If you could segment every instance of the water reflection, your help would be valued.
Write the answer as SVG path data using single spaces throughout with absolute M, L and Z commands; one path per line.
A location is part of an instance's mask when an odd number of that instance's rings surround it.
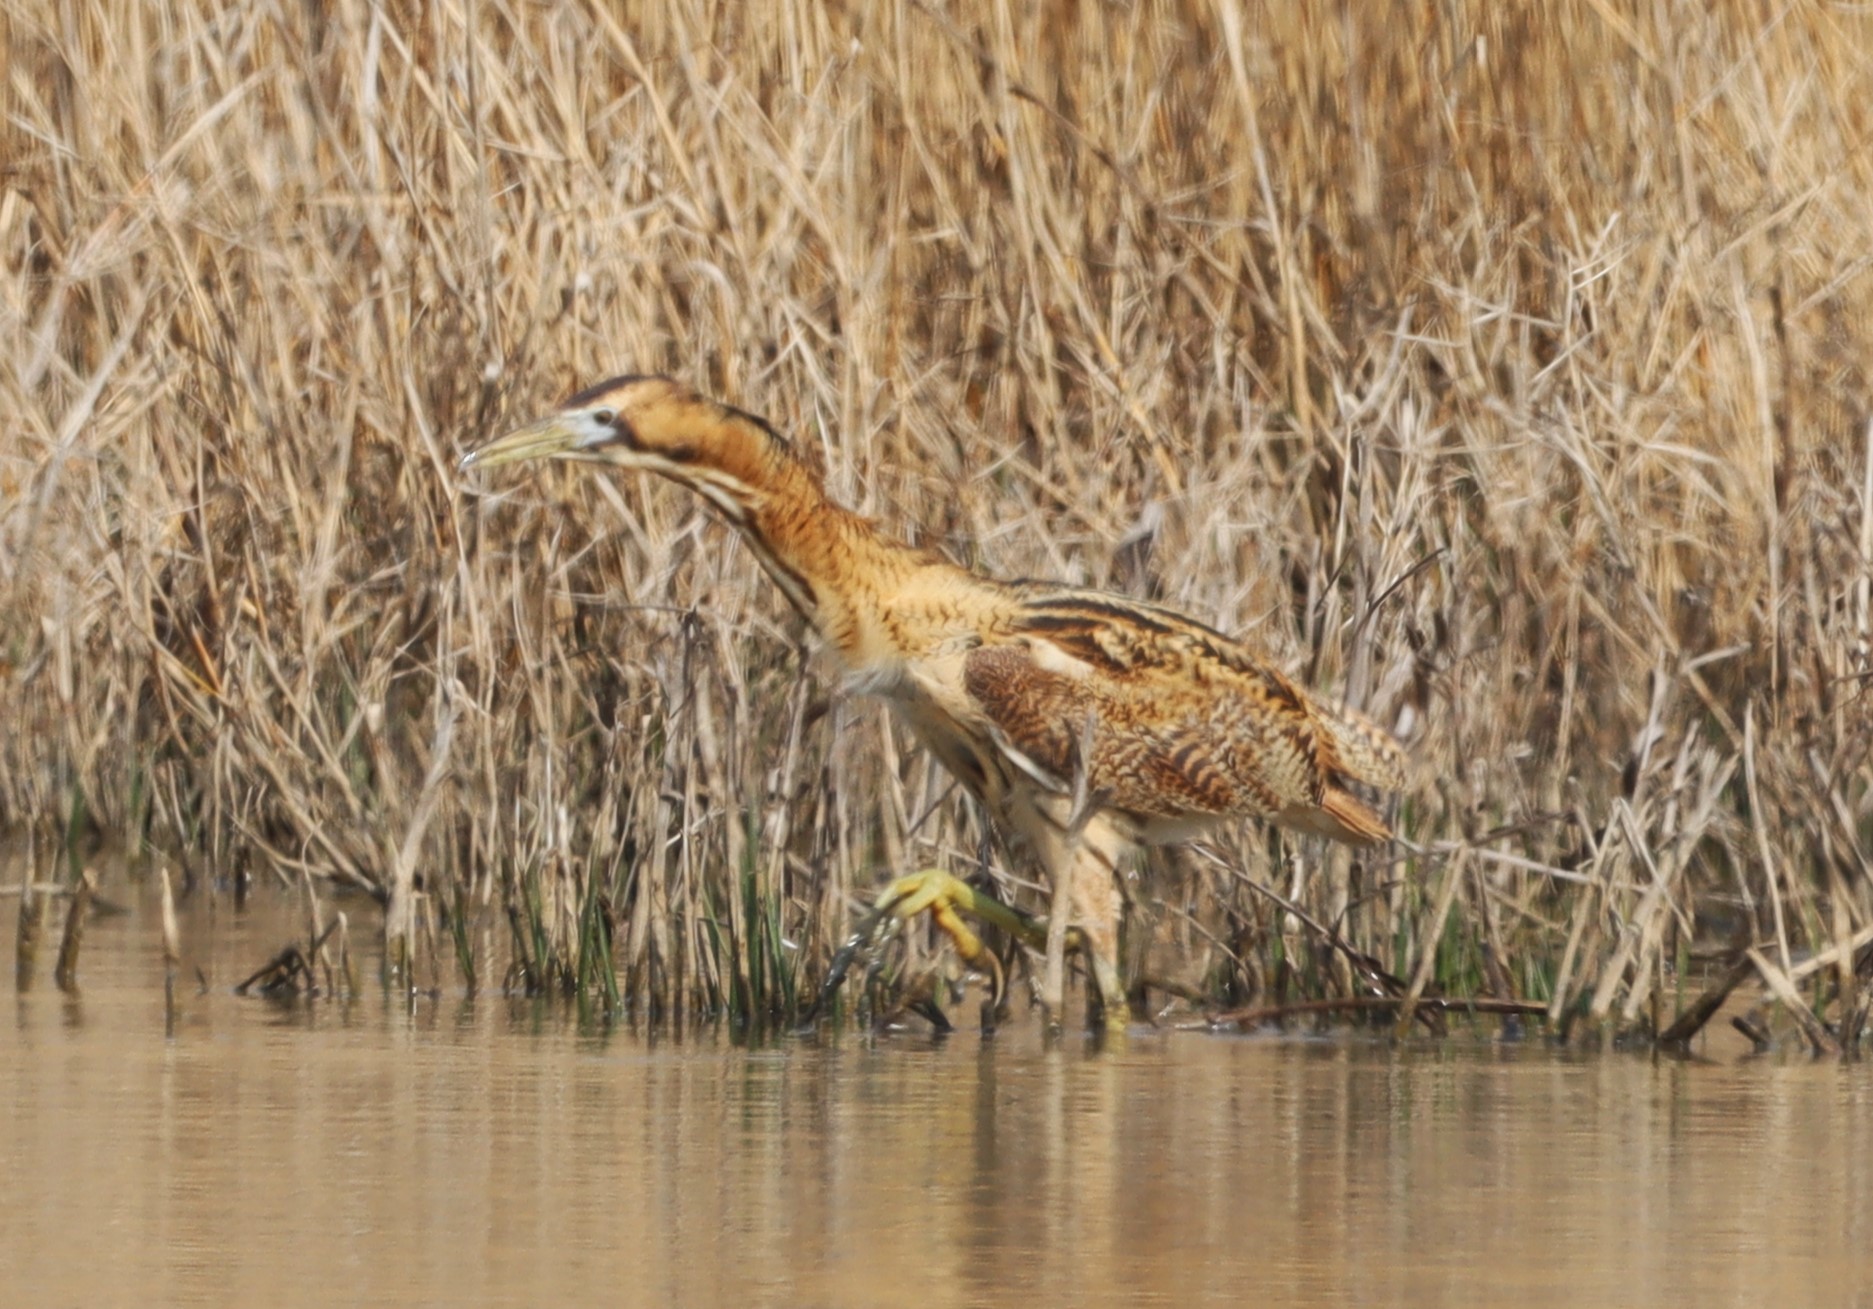
M 228 995 L 226 985 L 285 938 L 278 921 L 196 924 L 192 949 L 215 968 L 216 989 L 189 999 L 178 1039 L 162 1039 L 161 967 L 151 923 L 140 913 L 94 926 L 78 999 L 44 986 L 20 997 L 0 1036 L 0 1153 L 12 1186 L 0 1218 L 0 1262 L 13 1303 L 479 1303 L 766 1304 L 1195 1303 L 1846 1304 L 1873 1304 L 1873 1160 L 1866 1069 L 1802 1063 L 1679 1064 L 1472 1042 L 1399 1051 L 1363 1041 L 1145 1035 L 1114 1055 L 1074 1042 L 1050 1050 L 1013 1028 L 994 1040 L 837 1039 L 748 1050 L 709 1036 L 677 1042 L 592 1033 L 551 1006 L 445 997 L 404 1012 L 379 1000 L 283 1007 Z

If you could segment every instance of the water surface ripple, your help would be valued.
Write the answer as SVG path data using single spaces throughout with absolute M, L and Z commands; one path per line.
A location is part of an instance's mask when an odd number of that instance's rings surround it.
M 193 953 L 213 956 L 214 987 L 189 996 L 176 1039 L 163 1038 L 160 963 L 146 909 L 92 927 L 78 998 L 39 981 L 0 1028 L 0 1263 L 11 1304 L 817 1305 L 1156 1304 L 1873 1305 L 1873 1096 L 1866 1068 L 1791 1061 L 1670 1062 L 1465 1039 L 1401 1049 L 1369 1039 L 1142 1034 L 1116 1053 L 1026 1036 L 800 1040 L 749 1050 L 719 1036 L 594 1035 L 556 1007 L 446 995 L 404 1011 L 381 998 L 284 1006 L 230 995 L 228 983 L 266 958 L 293 930 L 276 915 L 231 919 L 191 931 Z

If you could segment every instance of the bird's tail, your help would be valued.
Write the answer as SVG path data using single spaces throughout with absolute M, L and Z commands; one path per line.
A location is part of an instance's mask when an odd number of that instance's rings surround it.
M 1391 734 L 1361 713 L 1331 704 L 1309 695 L 1310 707 L 1323 730 L 1333 755 L 1331 771 L 1386 792 L 1404 789 L 1407 778 L 1407 758 L 1403 747 Z
M 1363 800 L 1342 788 L 1329 785 L 1316 806 L 1291 805 L 1275 814 L 1274 821 L 1284 828 L 1319 836 L 1351 845 L 1367 845 L 1387 840 L 1393 834 L 1382 816 Z
M 1403 747 L 1393 736 L 1364 715 L 1308 695 L 1308 704 L 1322 733 L 1329 780 L 1317 804 L 1287 807 L 1275 816 L 1282 826 L 1354 845 L 1371 844 L 1389 839 L 1392 834 L 1384 818 L 1366 801 L 1339 783 L 1347 780 L 1388 792 L 1403 789 L 1407 779 L 1407 758 Z

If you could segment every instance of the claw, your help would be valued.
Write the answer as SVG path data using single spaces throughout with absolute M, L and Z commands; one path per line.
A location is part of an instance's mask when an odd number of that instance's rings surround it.
M 887 926 L 927 913 L 952 942 L 964 964 L 988 975 L 991 993 L 983 1008 L 985 1031 L 992 1030 L 996 1019 L 1006 1014 L 1007 975 L 1001 960 L 963 919 L 964 914 L 997 927 L 1032 948 L 1045 949 L 1046 925 L 1013 909 L 946 871 L 932 869 L 896 879 L 878 896 L 871 911 L 832 958 L 826 978 L 808 1015 L 809 1022 L 817 1019 L 841 987 L 860 951 L 868 952 L 867 989 L 883 967 L 877 948 Z M 1107 1029 L 1122 1030 L 1128 1017 L 1120 981 L 1110 962 L 1097 958 L 1077 928 L 1068 929 L 1067 950 L 1087 957 Z M 932 1022 L 941 1028 L 949 1027 L 939 1010 Z M 912 1006 L 913 1010 L 931 1018 L 924 1007 Z
M 879 895 L 872 910 L 833 957 L 808 1019 L 817 1018 L 842 986 L 860 950 L 873 954 L 867 977 L 875 977 L 881 962 L 874 951 L 886 922 L 906 921 L 926 911 L 951 940 L 964 963 L 985 973 L 990 980 L 992 1013 L 1003 1013 L 1006 999 L 1006 973 L 1000 960 L 962 918 L 963 913 L 999 927 L 1030 945 L 1045 943 L 1045 928 L 947 872 L 932 869 L 896 879 Z
M 926 995 L 908 1006 L 911 1011 L 917 1013 L 931 1023 L 936 1032 L 941 1035 L 946 1035 L 954 1031 L 954 1027 L 934 998 Z

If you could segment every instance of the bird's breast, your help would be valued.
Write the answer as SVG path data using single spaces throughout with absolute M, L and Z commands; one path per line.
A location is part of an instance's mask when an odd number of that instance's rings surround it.
M 924 747 L 976 797 L 992 802 L 1001 791 L 1001 769 L 992 736 L 979 708 L 969 698 L 963 682 L 963 651 L 957 651 L 881 664 L 855 671 L 847 680 L 847 688 L 883 698 Z

